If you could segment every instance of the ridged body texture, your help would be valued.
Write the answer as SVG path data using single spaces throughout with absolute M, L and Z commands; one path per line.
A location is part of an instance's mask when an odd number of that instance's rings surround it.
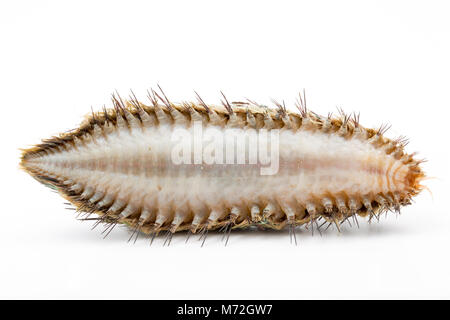
M 156 234 L 164 229 L 172 233 L 183 229 L 195 233 L 220 228 L 227 230 L 255 225 L 277 229 L 307 224 L 313 229 L 326 221 L 338 227 L 345 219 L 361 216 L 376 217 L 385 210 L 398 210 L 423 189 L 420 183 L 424 176 L 419 161 L 403 151 L 405 143 L 403 139 L 391 140 L 383 136 L 383 130 L 366 129 L 359 124 L 357 118 L 344 115 L 323 117 L 307 111 L 302 99 L 297 113 L 289 112 L 282 106 L 272 109 L 253 103 L 230 103 L 225 99 L 222 106 L 208 106 L 198 97 L 199 103 L 174 104 L 152 90 L 150 107 L 133 98 L 124 102 L 119 98 L 113 98 L 114 108 L 92 114 L 75 130 L 47 140 L 23 153 L 21 166 L 39 181 L 57 190 L 87 217 L 97 213 L 98 223 L 105 222 L 113 226 L 117 223 L 126 223 L 135 230 Z M 194 140 L 195 123 L 202 126 L 203 133 L 212 127 L 220 139 L 226 141 L 229 137 L 244 136 L 249 129 L 259 133 L 277 131 L 278 169 L 275 174 L 261 174 L 261 163 L 231 164 L 196 162 L 195 147 L 189 155 L 192 164 L 174 163 L 174 131 L 179 130 Z M 244 149 L 236 152 L 247 153 L 253 145 L 247 143 Z M 201 150 L 208 149 L 207 141 L 201 141 Z

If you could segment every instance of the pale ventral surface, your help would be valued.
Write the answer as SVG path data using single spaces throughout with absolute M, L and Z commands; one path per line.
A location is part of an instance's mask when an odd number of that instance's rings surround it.
M 158 104 L 155 97 L 152 106 L 148 107 L 134 100 L 126 103 L 114 98 L 115 109 L 93 114 L 75 131 L 48 140 L 24 153 L 21 165 L 40 181 L 55 188 L 82 211 L 99 214 L 103 222 L 124 223 L 145 232 L 189 230 L 195 232 L 227 226 L 237 228 L 257 224 L 276 229 L 324 220 L 336 224 L 352 216 L 375 216 L 384 210 L 397 210 L 421 190 L 420 181 L 423 177 L 418 161 L 403 152 L 404 141 L 384 138 L 383 132 L 364 128 L 356 120 L 343 115 L 338 118 L 316 116 L 300 106 L 300 114 L 287 112 L 281 105 L 277 111 L 256 105 L 239 103 L 231 105 L 226 100 L 225 107 L 207 106 L 200 99 L 200 104 L 175 105 L 162 98 L 163 105 Z M 195 123 L 202 123 L 204 131 L 213 128 L 222 142 L 236 135 L 245 135 L 248 130 L 278 131 L 277 142 L 279 155 L 276 174 L 261 175 L 261 164 L 229 165 L 215 164 L 175 164 L 173 160 L 173 133 L 180 128 L 193 139 Z M 243 152 L 249 154 L 250 143 L 246 143 Z M 202 141 L 203 149 L 211 148 L 207 141 Z

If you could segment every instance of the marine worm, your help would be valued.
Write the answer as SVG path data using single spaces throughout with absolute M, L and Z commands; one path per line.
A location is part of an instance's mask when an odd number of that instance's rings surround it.
M 83 220 L 95 220 L 95 226 L 106 223 L 105 236 L 118 224 L 127 224 L 135 234 L 144 233 L 153 237 L 164 231 L 169 244 L 173 233 L 184 230 L 191 234 L 200 234 L 204 241 L 209 230 L 221 230 L 228 237 L 232 229 L 254 226 L 279 230 L 287 227 L 296 242 L 295 227 L 303 225 L 313 233 L 325 224 L 338 228 L 346 221 L 358 224 L 358 216 L 378 219 L 381 212 L 398 211 L 423 189 L 421 182 L 425 176 L 420 166 L 422 161 L 403 151 L 407 142 L 406 138 L 390 139 L 384 136 L 386 125 L 376 129 L 368 129 L 359 124 L 359 116 L 345 114 L 321 116 L 307 109 L 304 95 L 300 94 L 297 104 L 298 112 L 288 111 L 284 104 L 276 103 L 277 108 L 270 108 L 251 101 L 230 103 L 223 94 L 222 105 L 207 105 L 198 94 L 196 103 L 171 103 L 164 93 L 151 90 L 149 94 L 150 104 L 146 105 L 138 101 L 133 93 L 127 101 L 113 94 L 113 108 L 90 113 L 78 128 L 43 141 L 39 144 L 23 151 L 20 166 L 40 182 L 58 192 L 74 206 Z M 227 149 L 227 142 L 242 141 L 232 145 L 234 153 Z

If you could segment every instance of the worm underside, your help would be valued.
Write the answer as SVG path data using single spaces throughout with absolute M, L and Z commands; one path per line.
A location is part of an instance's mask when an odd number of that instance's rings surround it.
M 222 106 L 207 105 L 198 96 L 198 103 L 175 104 L 152 90 L 150 106 L 137 101 L 134 96 L 126 101 L 113 95 L 114 108 L 91 113 L 78 128 L 47 140 L 22 152 L 21 167 L 40 182 L 56 190 L 82 214 L 82 219 L 93 220 L 113 226 L 118 223 L 126 224 L 136 231 L 156 233 L 166 230 L 172 233 L 185 230 L 195 233 L 218 229 L 229 231 L 236 228 L 245 228 L 253 225 L 275 229 L 305 225 L 316 228 L 325 223 L 338 225 L 350 218 L 362 217 L 377 218 L 384 211 L 398 211 L 423 189 L 419 182 L 425 177 L 418 160 L 403 151 L 407 141 L 402 138 L 392 140 L 385 137 L 383 127 L 377 130 L 361 127 L 358 117 L 345 115 L 323 117 L 307 110 L 301 97 L 298 113 L 287 111 L 284 105 L 277 104 L 276 110 L 250 102 L 228 102 L 225 97 Z M 278 173 L 271 176 L 259 176 L 252 166 L 187 165 L 177 166 L 170 162 L 170 134 L 179 127 L 192 134 L 194 122 L 201 123 L 204 128 L 216 128 L 223 137 L 235 132 L 279 130 L 280 167 Z

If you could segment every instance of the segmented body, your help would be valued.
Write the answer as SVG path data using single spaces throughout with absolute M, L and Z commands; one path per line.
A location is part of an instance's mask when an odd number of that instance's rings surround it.
M 154 93 L 150 96 L 152 103 L 149 107 L 133 98 L 126 102 L 113 98 L 114 108 L 92 114 L 74 131 L 46 140 L 41 144 L 24 151 L 21 166 L 39 181 L 56 189 L 82 212 L 100 215 L 98 222 L 124 223 L 137 230 L 147 233 L 157 233 L 166 229 L 172 233 L 182 230 L 189 230 L 193 233 L 220 228 L 228 230 L 256 225 L 277 229 L 307 224 L 314 228 L 318 220 L 323 220 L 338 226 L 349 217 L 364 216 L 373 217 L 385 210 L 399 210 L 400 206 L 405 205 L 422 189 L 420 182 L 424 175 L 417 160 L 404 152 L 404 139 L 391 140 L 384 137 L 382 130 L 366 129 L 359 124 L 355 116 L 323 117 L 307 111 L 305 105 L 299 104 L 299 113 L 289 112 L 282 106 L 272 109 L 252 103 L 229 103 L 226 99 L 221 106 L 208 106 L 199 97 L 199 103 L 174 104 Z M 173 132 L 181 127 L 187 134 L 194 135 L 194 122 L 203 124 L 203 128 L 215 128 L 223 140 L 234 133 L 245 135 L 245 130 L 279 130 L 279 169 L 275 175 L 260 175 L 259 164 L 232 165 L 196 163 L 179 165 L 173 162 Z

